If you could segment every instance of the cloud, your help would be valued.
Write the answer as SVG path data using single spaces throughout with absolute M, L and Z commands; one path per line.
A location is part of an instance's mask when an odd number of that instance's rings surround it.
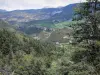
M 77 3 L 83 0 L 0 0 L 0 9 L 12 10 L 21 9 L 37 9 L 42 8 L 47 6 L 48 7 L 54 7 L 63 6 L 73 3 Z

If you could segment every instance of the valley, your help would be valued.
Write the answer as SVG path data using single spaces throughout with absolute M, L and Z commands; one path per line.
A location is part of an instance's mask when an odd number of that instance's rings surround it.
M 70 1 L 62 0 L 32 0 L 29 1 L 25 0 L 13 0 L 15 1 L 9 0 L 0 0 L 0 7 L 1 5 L 0 14 L 0 75 L 100 75 L 100 5 L 100 1 L 98 0 L 89 0 L 80 2 L 77 0 Z M 48 5 L 52 6 L 54 7 L 48 7 Z M 66 1 L 66 6 L 65 4 Z M 34 7 L 35 9 L 32 8 Z M 28 9 L 31 8 L 33 9 Z
M 64 7 L 54 8 L 48 8 L 38 9 L 22 10 L 7 11 L 1 10 L 1 12 L 0 19 L 4 20 L 10 24 L 8 25 L 10 25 L 16 30 L 26 34 L 35 38 L 36 39 L 43 41 L 47 41 L 56 43 L 57 42 L 61 42 L 63 43 L 65 39 L 66 40 L 67 39 L 69 40 L 70 36 L 69 38 L 69 34 L 71 34 L 71 32 L 68 30 L 71 30 L 71 27 L 69 27 L 73 24 L 75 24 L 74 20 L 73 22 L 71 21 L 74 11 L 75 6 L 79 5 L 77 4 L 71 4 L 69 5 Z M 59 36 L 58 40 L 56 40 L 58 38 L 54 36 L 55 35 Z M 70 32 L 64 33 L 62 32 L 65 32 L 68 31 Z M 60 32 L 57 31 L 61 30 L 60 31 Z M 64 38 L 65 37 L 66 37 L 68 38 Z M 64 40 L 63 41 L 62 41 L 60 40 Z M 55 39 L 53 38 L 55 37 Z M 59 35 L 60 34 L 62 35 Z

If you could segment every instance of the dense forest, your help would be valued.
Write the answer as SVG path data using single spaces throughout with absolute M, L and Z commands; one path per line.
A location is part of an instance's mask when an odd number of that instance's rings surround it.
M 73 21 L 71 23 L 64 21 L 66 22 L 63 22 L 55 24 L 55 29 L 60 28 L 64 28 L 52 31 L 51 35 L 48 39 L 50 40 L 43 41 L 36 39 L 35 39 L 31 36 L 22 32 L 15 27 L 11 25 L 9 25 L 9 23 L 3 20 L 0 20 L 0 75 L 100 75 L 100 4 L 99 0 L 86 0 L 88 1 L 77 5 L 74 9 Z M 70 36 L 66 42 L 66 39 L 62 41 L 62 37 L 59 37 L 64 35 L 66 34 Z M 57 40 L 56 43 L 56 44 L 53 42 L 51 41 L 53 41 Z M 62 42 L 57 42 L 59 40 Z M 67 26 L 68 28 L 66 28 L 66 24 Z M 50 32 L 48 29 L 48 33 Z M 70 26 L 70 29 L 67 29 L 69 28 Z M 42 31 L 42 30 L 43 29 L 39 30 Z

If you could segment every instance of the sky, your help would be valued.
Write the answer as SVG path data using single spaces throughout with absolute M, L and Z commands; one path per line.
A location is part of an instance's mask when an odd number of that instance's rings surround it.
M 82 2 L 86 0 L 0 0 L 0 9 L 4 9 L 9 11 L 14 10 L 18 10 L 31 9 L 38 9 L 48 7 L 56 7 L 65 6 L 69 4 Z

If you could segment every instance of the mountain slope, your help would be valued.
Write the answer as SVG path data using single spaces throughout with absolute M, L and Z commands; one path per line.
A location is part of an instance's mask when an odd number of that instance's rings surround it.
M 9 29 L 7 30 L 14 32 L 12 31 L 16 31 L 16 28 L 15 27 L 10 25 L 9 23 L 5 21 L 0 19 L 0 29 Z
M 78 4 L 71 4 L 69 5 L 64 7 L 58 8 L 50 8 L 36 9 L 24 10 L 20 10 L 8 11 L 1 13 L 2 11 L 4 10 L 0 11 L 1 14 L 0 17 L 0 19 L 3 19 L 7 21 L 14 22 L 27 22 L 35 20 L 43 20 L 47 19 L 45 20 L 49 19 L 53 20 L 58 21 L 70 20 L 72 18 L 73 12 L 73 8 Z
M 5 28 L 12 27 L 7 23 L 9 22 L 6 22 L 0 19 L 0 28 Z
M 77 4 L 71 4 L 62 8 L 62 12 L 54 15 L 53 14 L 52 19 L 60 21 L 64 21 L 72 19 L 72 17 L 74 13 L 74 8 L 75 8 Z

